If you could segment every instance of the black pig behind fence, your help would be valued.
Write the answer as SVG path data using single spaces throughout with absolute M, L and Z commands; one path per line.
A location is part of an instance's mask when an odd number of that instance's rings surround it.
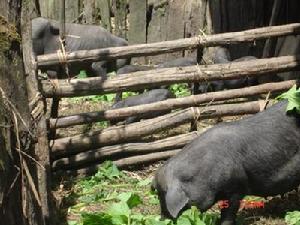
M 233 122 L 220 124 L 208 130 L 186 146 L 182 151 L 172 158 L 161 168 L 157 172 L 152 186 L 157 189 L 160 201 L 162 215 L 167 217 L 176 218 L 187 206 L 196 205 L 200 211 L 205 211 L 219 200 L 228 200 L 228 207 L 221 209 L 221 225 L 230 225 L 235 224 L 236 214 L 240 205 L 240 201 L 245 195 L 272 196 L 285 193 L 298 187 L 300 183 L 300 116 L 294 113 L 286 115 L 287 100 L 276 104 L 264 111 L 252 116 Z
M 154 89 L 143 93 L 139 95 L 131 96 L 114 104 L 111 109 L 116 109 L 133 106 L 152 103 L 165 100 L 169 98 L 174 98 L 175 96 L 167 89 Z M 131 116 L 127 118 L 126 117 L 125 123 L 127 124 L 131 123 L 136 122 L 142 119 L 147 119 L 156 117 L 170 112 L 170 110 L 163 110 L 165 111 L 157 112 L 153 113 L 153 112 L 146 113 L 141 115 Z M 111 123 L 112 124 L 119 122 L 119 120 L 112 120 Z

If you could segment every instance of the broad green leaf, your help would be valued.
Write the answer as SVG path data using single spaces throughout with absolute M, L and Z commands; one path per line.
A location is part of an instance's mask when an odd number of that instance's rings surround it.
M 114 215 L 113 217 L 112 215 L 111 221 L 113 225 L 124 225 L 128 224 L 128 217 L 125 215 Z
M 298 225 L 300 222 L 300 211 L 295 211 L 291 212 L 287 212 L 285 218 L 285 222 L 289 225 Z
M 136 206 L 142 203 L 142 201 L 140 197 L 139 195 L 138 197 L 138 195 L 131 192 L 127 192 L 125 193 L 121 193 L 118 197 L 121 201 L 126 202 L 129 208 L 131 209 Z
M 176 225 L 193 225 L 188 217 L 183 215 L 184 216 L 179 217 L 176 222 Z
M 300 113 L 300 89 L 297 90 L 296 85 L 294 85 L 291 89 L 277 97 L 276 99 L 280 100 L 284 99 L 288 99 L 288 105 L 286 111 L 291 111 L 295 109 L 297 113 Z
M 120 201 L 122 202 L 114 203 L 112 204 L 108 210 L 107 213 L 113 216 L 124 215 L 128 217 L 129 216 L 131 212 L 129 207 L 128 206 L 126 202 Z
M 112 217 L 110 215 L 102 213 L 88 214 L 90 213 L 83 213 L 81 216 L 82 220 L 82 224 L 85 225 L 113 225 L 112 221 Z

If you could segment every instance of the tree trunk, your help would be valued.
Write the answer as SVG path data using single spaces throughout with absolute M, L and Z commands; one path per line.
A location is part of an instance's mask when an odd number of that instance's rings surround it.
M 31 116 L 28 102 L 29 98 L 26 85 L 24 68 L 21 49 L 20 21 L 21 13 L 20 7 L 33 7 L 35 1 L 30 1 L 12 0 L 10 1 L 1 1 L 0 6 L 0 28 L 1 32 L 0 45 L 0 178 L 0 212 L 1 224 L 16 225 L 41 225 L 50 224 L 46 216 L 43 211 L 44 206 L 41 200 L 46 193 L 41 193 L 37 184 L 41 181 L 35 172 L 39 166 L 34 158 L 34 152 L 35 128 Z

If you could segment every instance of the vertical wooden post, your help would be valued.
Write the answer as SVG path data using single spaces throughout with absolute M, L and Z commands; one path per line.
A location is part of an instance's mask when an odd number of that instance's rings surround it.
M 203 53 L 203 47 L 198 47 L 197 50 L 197 63 L 200 65 L 202 63 Z M 199 94 L 199 84 L 198 82 L 194 82 L 192 86 L 192 94 L 195 95 Z M 190 130 L 193 131 L 197 131 L 197 121 L 195 118 L 195 120 L 191 122 L 191 126 Z
M 59 32 L 61 40 L 63 40 L 64 43 L 65 39 L 65 0 L 60 0 L 60 30 Z
M 59 32 L 60 38 L 62 42 L 63 48 L 65 45 L 65 0 L 60 0 L 60 28 Z M 51 110 L 50 114 L 51 118 L 57 118 L 58 116 L 58 111 L 60 98 L 54 97 L 52 101 Z M 50 138 L 53 139 L 55 138 L 56 132 L 55 128 L 53 129 L 51 129 L 49 135 Z M 61 71 L 57 71 L 57 78 L 59 78 L 58 76 L 63 72 Z
M 30 171 L 34 180 L 34 185 L 38 192 L 38 196 L 41 204 L 37 210 L 35 206 L 29 216 L 29 217 L 36 218 L 41 212 L 42 216 L 40 220 L 37 224 L 46 225 L 56 224 L 55 219 L 55 211 L 51 199 L 51 193 L 50 186 L 51 178 L 50 155 L 49 145 L 47 133 L 46 116 L 46 102 L 39 91 L 39 85 L 37 77 L 37 65 L 35 60 L 32 56 L 31 26 L 31 19 L 35 17 L 34 2 L 29 0 L 30 4 L 22 4 L 22 10 L 21 19 L 22 39 L 23 53 L 24 67 L 26 75 L 26 83 L 28 95 L 29 107 L 31 112 L 32 124 L 30 130 L 35 135 L 37 142 L 33 147 L 32 151 L 33 157 L 39 164 L 35 163 L 28 159 L 28 163 Z

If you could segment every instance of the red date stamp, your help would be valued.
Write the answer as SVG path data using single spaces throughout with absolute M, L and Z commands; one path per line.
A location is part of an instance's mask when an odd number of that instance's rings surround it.
M 240 210 L 245 209 L 264 208 L 264 201 L 256 201 L 244 200 L 240 200 L 240 208 L 239 208 Z M 220 209 L 228 208 L 229 206 L 229 201 L 227 200 L 222 200 L 218 202 L 218 205 Z

